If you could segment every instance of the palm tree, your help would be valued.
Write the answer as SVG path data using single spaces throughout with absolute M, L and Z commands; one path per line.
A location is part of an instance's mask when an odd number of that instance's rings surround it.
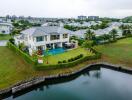
M 113 40 L 115 41 L 116 39 L 117 34 L 117 30 L 115 29 L 114 29 L 110 31 L 110 35 Z
M 104 34 L 100 36 L 101 39 L 105 41 L 107 40 L 110 41 L 110 35 L 108 34 Z
M 92 40 L 93 36 L 94 36 L 94 32 L 90 31 L 92 30 L 87 30 L 85 34 L 85 39 L 88 40 Z
M 48 47 L 45 51 L 44 57 L 47 59 L 47 63 L 46 61 L 47 65 L 49 63 L 48 59 L 50 55 Z

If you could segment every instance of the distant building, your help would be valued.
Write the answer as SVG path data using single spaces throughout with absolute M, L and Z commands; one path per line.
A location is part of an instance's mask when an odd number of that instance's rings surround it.
M 14 15 L 10 18 L 14 20 L 18 18 L 16 17 L 18 16 Z
M 91 20 L 95 20 L 95 21 L 99 20 L 99 16 L 88 16 L 88 19 Z
M 86 20 L 87 18 L 87 16 L 78 16 L 78 19 L 81 20 Z

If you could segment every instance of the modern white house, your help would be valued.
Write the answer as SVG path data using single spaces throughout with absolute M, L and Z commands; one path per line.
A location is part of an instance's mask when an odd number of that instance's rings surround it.
M 32 55 L 33 51 L 42 50 L 46 50 L 48 48 L 52 49 L 60 47 L 62 47 L 67 43 L 69 43 L 69 38 L 71 31 L 68 30 L 63 28 L 64 27 L 52 26 L 43 26 L 41 27 L 35 27 L 22 31 L 20 35 L 16 36 L 14 36 L 16 46 L 17 45 L 21 44 L 19 43 L 24 43 L 26 47 L 27 46 L 28 47 L 30 55 Z
M 13 25 L 11 23 L 1 22 L 0 23 L 0 34 L 10 34 L 11 30 L 13 29 Z

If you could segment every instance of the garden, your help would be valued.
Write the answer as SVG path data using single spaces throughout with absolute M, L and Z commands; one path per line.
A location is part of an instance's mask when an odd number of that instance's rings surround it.
M 86 61 L 89 60 L 97 59 L 101 57 L 101 54 L 97 52 L 91 48 L 88 49 L 83 47 L 79 47 L 75 49 L 64 52 L 64 53 L 53 55 L 42 56 L 35 53 L 35 55 L 31 56 L 27 53 L 21 50 L 21 49 L 10 42 L 8 42 L 8 48 L 9 48 L 15 52 L 15 53 L 19 55 L 26 61 L 34 67 L 34 69 L 38 70 L 51 69 L 63 68 L 68 67 L 72 67 L 78 65 L 78 64 Z M 40 58 L 44 60 L 43 63 L 39 63 L 39 60 Z
M 78 59 L 80 54 L 80 58 L 83 57 L 87 56 L 91 56 L 94 55 L 94 54 L 85 48 L 79 47 L 74 49 L 73 50 L 65 51 L 64 53 L 53 55 L 51 55 L 47 57 L 44 56 L 43 59 L 44 57 L 44 63 L 45 65 L 48 60 L 48 64 L 52 64 L 65 63 L 69 61 L 70 63 L 70 58 L 72 62 L 72 58 L 74 61 L 74 58 L 78 56 Z

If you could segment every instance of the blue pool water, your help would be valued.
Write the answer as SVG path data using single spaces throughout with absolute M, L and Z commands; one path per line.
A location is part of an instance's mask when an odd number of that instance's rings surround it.
M 67 50 L 63 48 L 57 48 L 55 49 L 50 50 L 49 49 L 48 54 L 52 55 L 61 54 L 59 53 L 63 53 Z M 44 56 L 46 54 L 45 50 L 44 52 Z

